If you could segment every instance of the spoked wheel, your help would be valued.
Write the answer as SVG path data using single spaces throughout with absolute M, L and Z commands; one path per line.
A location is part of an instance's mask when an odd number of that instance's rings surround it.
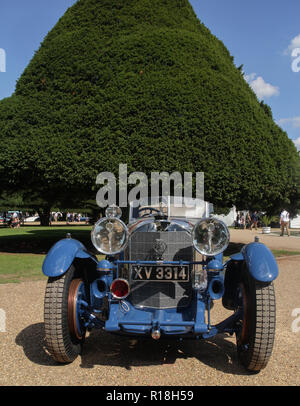
M 246 369 L 250 371 L 257 372 L 266 367 L 272 352 L 275 334 L 276 312 L 275 293 L 273 283 L 264 283 L 256 281 L 244 270 L 243 277 L 238 289 L 238 295 L 239 307 L 241 311 L 241 318 L 238 324 L 239 326 L 236 337 L 237 341 L 237 348 L 239 359 Z
M 77 356 L 81 353 L 81 349 L 85 336 L 85 330 L 83 316 L 85 299 L 86 301 L 84 284 L 81 278 L 74 278 L 75 269 L 73 264 L 62 277 L 53 278 L 49 278 L 47 284 L 44 305 L 44 313 L 45 335 L 47 347 L 50 353 L 55 360 L 61 363 L 69 363 L 75 360 Z

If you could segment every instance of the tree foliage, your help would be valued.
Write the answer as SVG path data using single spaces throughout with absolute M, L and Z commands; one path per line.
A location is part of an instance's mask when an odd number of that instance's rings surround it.
M 26 203 L 37 202 L 42 207 L 78 205 L 85 199 L 93 199 L 96 195 L 96 175 L 103 171 L 111 171 L 117 175 L 120 163 L 128 164 L 128 172 L 142 171 L 149 175 L 151 171 L 205 172 L 205 199 L 221 207 L 235 204 L 240 208 L 250 208 L 274 210 L 282 204 L 293 204 L 298 193 L 297 175 L 299 160 L 294 144 L 273 120 L 270 107 L 260 102 L 244 79 L 241 69 L 236 67 L 227 49 L 198 19 L 187 0 L 80 0 L 71 7 L 48 34 L 17 83 L 15 92 L 11 97 L 0 101 L 0 179 L 3 190 L 20 193 Z

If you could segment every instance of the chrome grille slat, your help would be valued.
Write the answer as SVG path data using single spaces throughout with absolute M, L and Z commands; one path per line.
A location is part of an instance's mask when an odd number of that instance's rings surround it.
M 161 239 L 166 243 L 167 248 L 163 255 L 162 259 L 166 261 L 177 261 L 181 260 L 188 261 L 193 261 L 193 249 L 190 234 L 185 231 L 161 231 L 149 232 L 140 231 L 133 234 L 130 239 L 127 249 L 126 256 L 129 260 L 149 261 L 157 259 L 153 248 L 156 239 Z M 191 274 L 189 282 L 155 282 L 133 281 L 130 277 L 131 293 L 128 299 L 135 307 L 145 307 L 161 309 L 166 308 L 184 307 L 188 305 L 191 298 L 192 289 Z

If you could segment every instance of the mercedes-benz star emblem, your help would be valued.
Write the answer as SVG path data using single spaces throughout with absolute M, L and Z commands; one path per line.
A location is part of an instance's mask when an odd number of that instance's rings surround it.
M 154 244 L 153 248 L 158 257 L 161 258 L 164 253 L 165 252 L 167 248 L 167 244 L 162 240 L 160 239 L 156 239 Z

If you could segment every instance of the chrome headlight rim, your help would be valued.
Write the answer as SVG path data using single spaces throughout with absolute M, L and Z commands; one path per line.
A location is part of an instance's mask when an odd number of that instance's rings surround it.
M 108 218 L 116 218 L 120 219 L 122 215 L 122 211 L 120 207 L 114 204 L 113 204 L 109 206 L 108 206 L 105 211 L 105 217 Z
M 192 232 L 192 239 L 194 247 L 200 254 L 210 257 L 213 257 L 222 253 L 226 250 L 229 244 L 230 240 L 230 233 L 228 228 L 226 224 L 222 221 L 216 218 L 212 217 L 208 217 L 200 220 L 194 225 Z M 222 246 L 211 253 L 209 253 L 200 248 L 199 247 L 196 242 L 196 238 L 195 235 L 197 231 L 197 227 L 204 223 L 208 224 L 213 223 L 217 224 L 222 227 L 223 230 L 222 230 L 225 234 L 225 241 L 223 245 Z
M 99 253 L 110 256 L 113 256 L 119 254 L 125 250 L 128 244 L 129 237 L 129 233 L 128 229 L 126 225 L 123 221 L 116 217 L 103 217 L 95 223 L 93 228 L 91 232 L 91 240 L 93 245 Z M 120 249 L 112 251 L 107 251 L 103 249 L 102 250 L 96 242 L 96 235 L 97 231 L 96 231 L 98 226 L 105 222 L 106 221 L 119 223 L 122 227 L 125 234 L 125 238 L 123 243 Z

